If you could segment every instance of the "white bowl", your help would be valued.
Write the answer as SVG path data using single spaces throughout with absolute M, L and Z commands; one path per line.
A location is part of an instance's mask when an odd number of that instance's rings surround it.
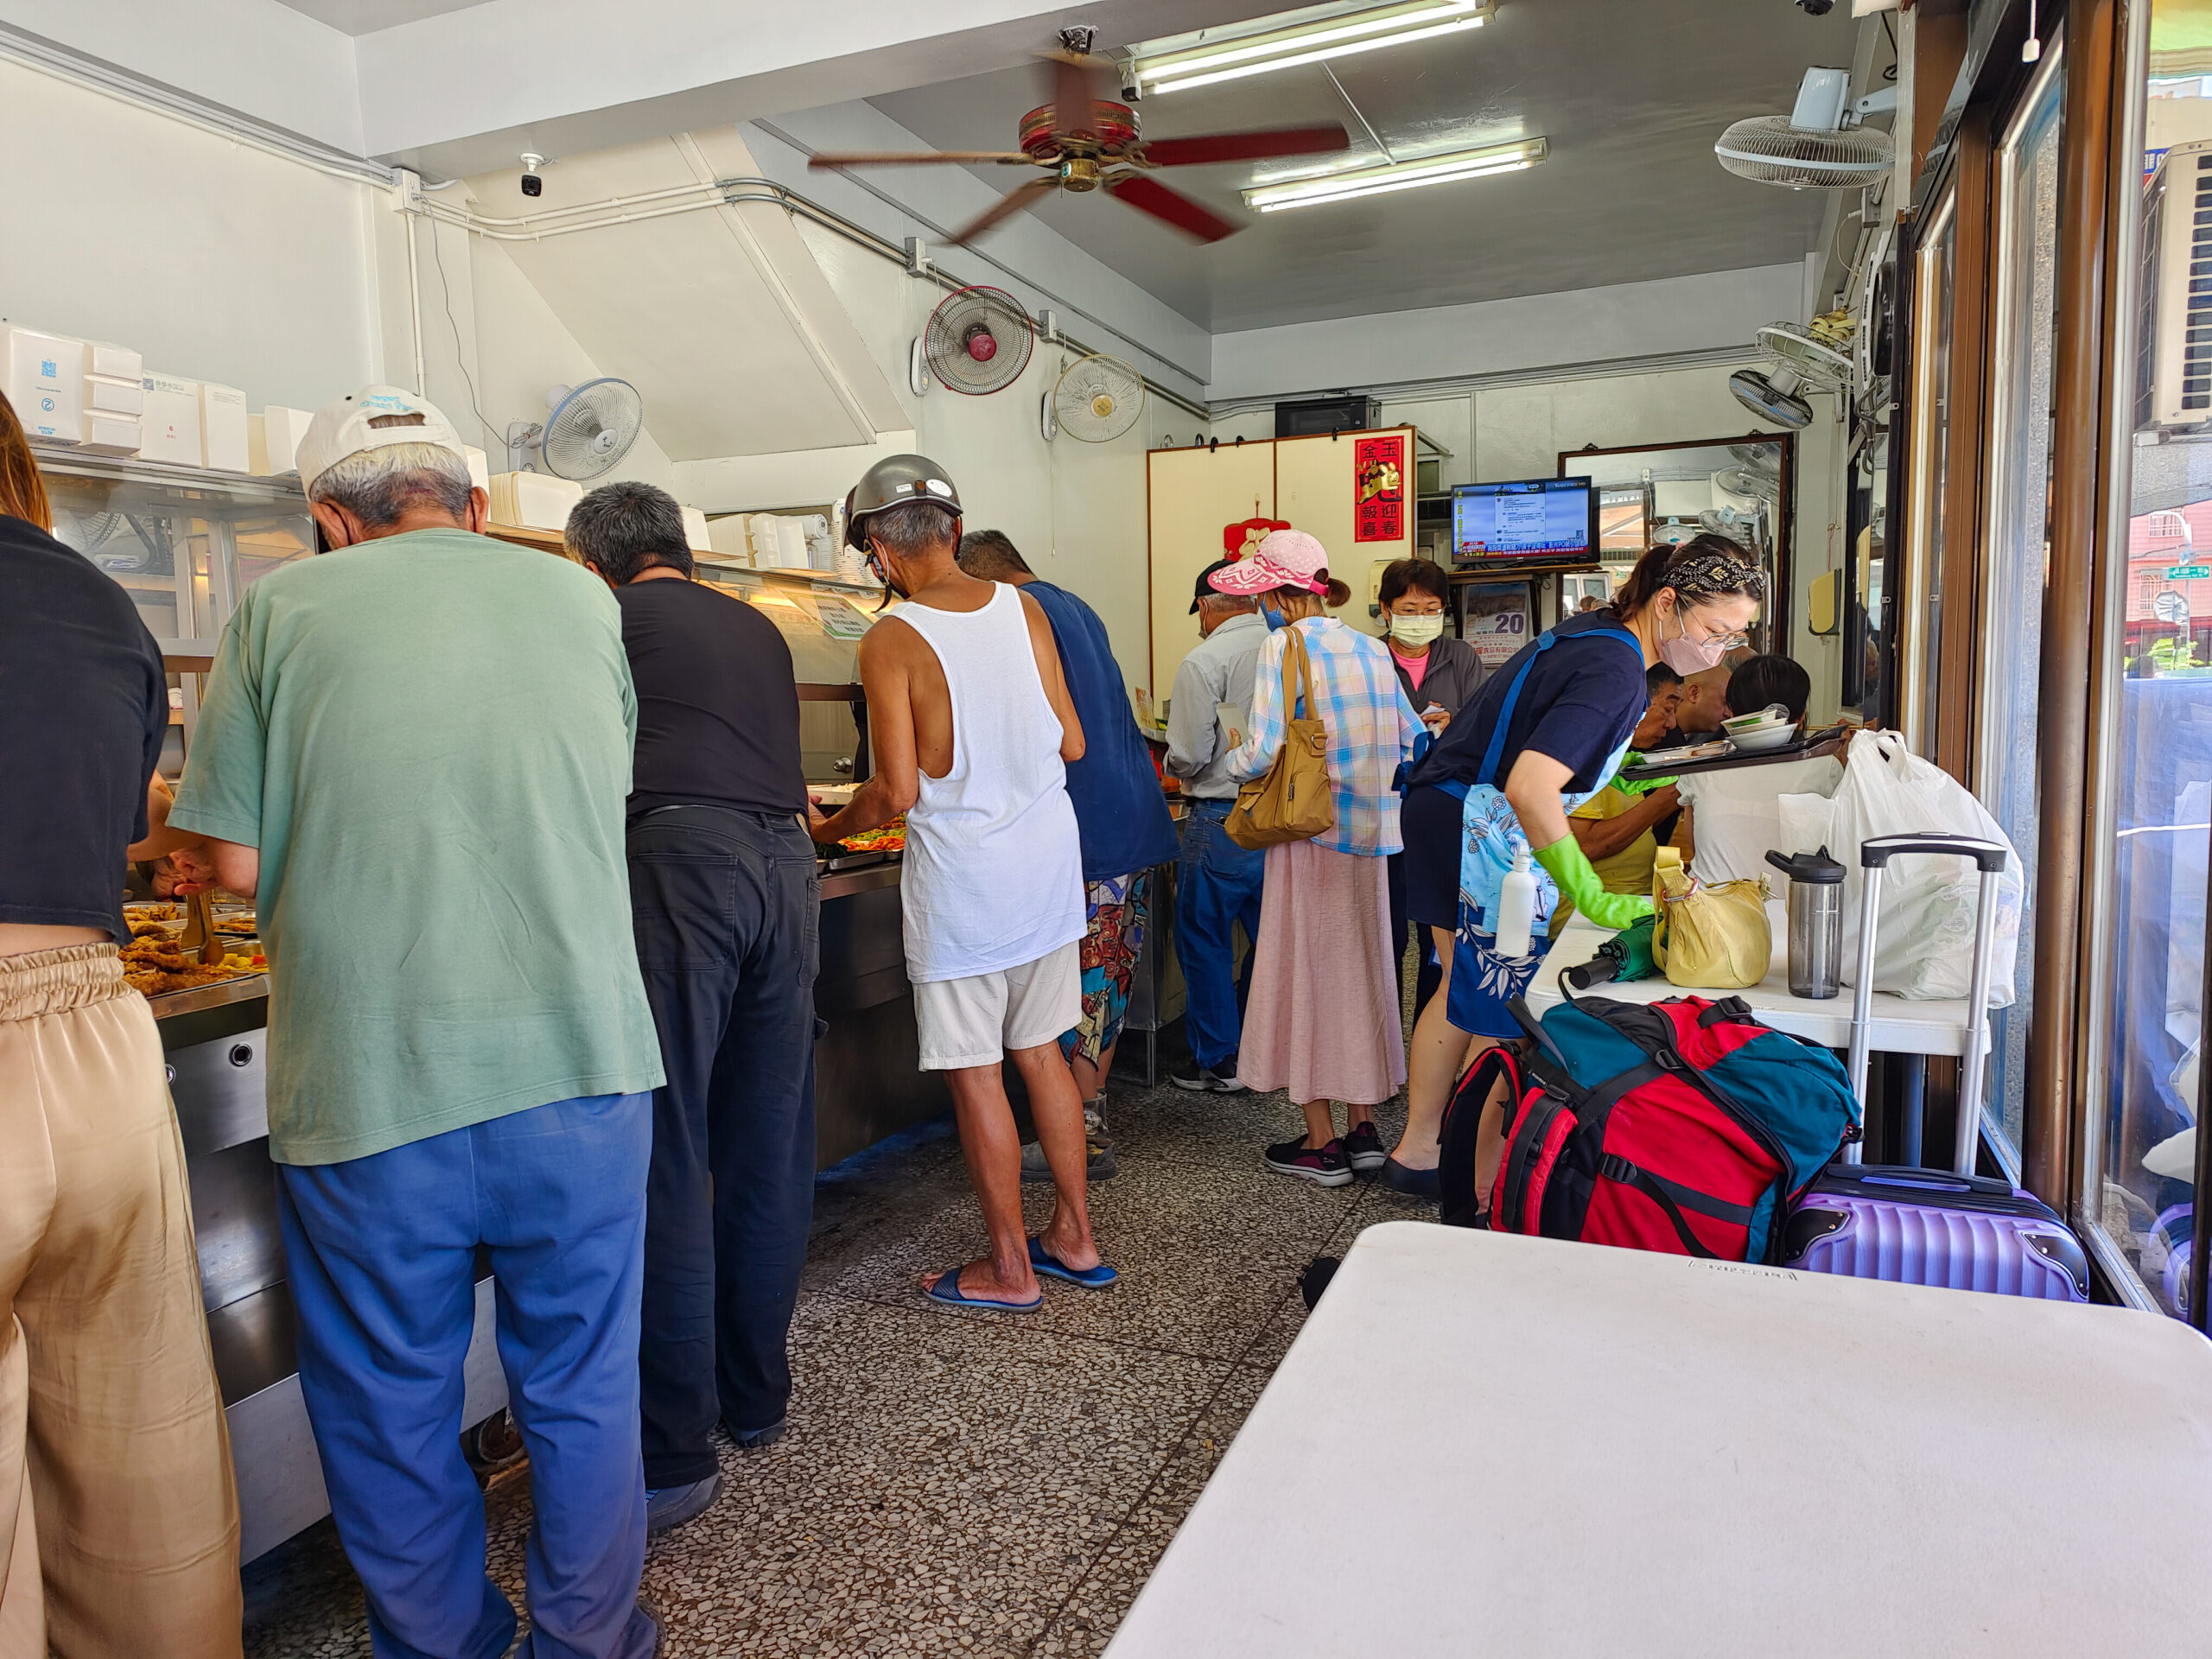
M 1770 726 L 1791 722 L 1786 709 L 1778 703 L 1770 705 L 1766 709 L 1732 717 L 1722 722 L 1723 730 L 1732 734 L 1740 731 L 1757 731 Z
M 1751 729 L 1731 732 L 1728 736 L 1737 752 L 1749 753 L 1764 753 L 1784 747 L 1794 739 L 1799 729 L 1799 722 L 1785 721 Z

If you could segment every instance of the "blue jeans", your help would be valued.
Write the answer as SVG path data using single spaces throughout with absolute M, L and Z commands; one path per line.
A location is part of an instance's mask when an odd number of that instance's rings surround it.
M 647 1094 L 567 1099 L 339 1164 L 280 1167 L 280 1213 L 295 1302 L 301 1381 L 339 1534 L 364 1588 L 377 1659 L 497 1659 L 513 1640 L 516 1612 L 486 1574 L 485 1507 L 461 1447 L 464 1359 L 473 1332 L 476 1250 L 486 1249 L 496 1281 L 498 1343 L 513 1414 L 531 1455 L 534 1518 L 526 1557 L 532 1630 L 523 1659 L 647 1659 L 658 1643 L 653 1622 L 635 1605 L 645 1541 L 638 1367 L 646 1174 L 652 1127 Z
M 1185 1021 L 1190 1048 L 1198 1064 L 1217 1071 L 1238 1052 L 1244 991 L 1234 971 L 1233 927 L 1241 920 L 1251 942 L 1258 940 L 1265 851 L 1243 849 L 1229 839 L 1224 826 L 1231 801 L 1193 799 L 1179 829 L 1179 883 L 1176 907 L 1176 945 L 1187 989 Z

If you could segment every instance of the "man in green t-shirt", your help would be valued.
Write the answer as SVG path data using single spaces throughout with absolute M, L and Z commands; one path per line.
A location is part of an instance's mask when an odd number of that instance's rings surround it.
M 658 1645 L 655 1623 L 635 1602 L 645 1540 L 637 1363 L 651 1090 L 664 1076 L 632 938 L 623 838 L 636 709 L 615 603 L 601 582 L 572 563 L 483 537 L 487 504 L 443 415 L 411 393 L 372 385 L 318 412 L 299 446 L 299 471 L 328 553 L 283 567 L 246 590 L 222 637 L 170 825 L 209 838 L 214 878 L 256 904 L 270 966 L 268 1114 L 297 1328 L 299 1372 L 340 1534 L 361 1578 L 378 1651 L 504 1651 L 516 1612 L 485 1573 L 483 1507 L 456 1436 L 480 1246 L 498 1279 L 499 1345 L 534 1471 L 529 1593 L 538 1644 L 595 1659 L 642 1659 Z

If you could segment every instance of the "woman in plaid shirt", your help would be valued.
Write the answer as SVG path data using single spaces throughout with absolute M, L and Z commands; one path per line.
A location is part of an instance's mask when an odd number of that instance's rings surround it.
M 1281 680 L 1287 627 L 1298 630 L 1311 665 L 1315 709 L 1325 728 L 1334 826 L 1316 837 L 1268 849 L 1262 915 L 1236 1077 L 1255 1090 L 1286 1090 L 1306 1115 L 1306 1133 L 1265 1149 L 1269 1167 L 1329 1187 L 1350 1183 L 1356 1171 L 1379 1167 L 1387 1157 L 1373 1123 L 1372 1106 L 1392 1096 L 1406 1078 L 1400 1003 L 1389 935 L 1386 857 L 1401 849 L 1395 779 L 1421 725 L 1401 689 L 1385 645 L 1325 613 L 1350 599 L 1347 586 L 1328 575 L 1325 550 L 1312 535 L 1289 529 L 1270 533 L 1247 559 L 1214 574 L 1210 582 L 1224 594 L 1258 598 L 1272 632 L 1256 665 L 1249 738 L 1224 764 L 1241 782 L 1265 773 L 1285 741 L 1285 721 L 1301 712 L 1285 709 Z M 1346 1132 L 1337 1137 L 1332 1102 L 1346 1103 Z

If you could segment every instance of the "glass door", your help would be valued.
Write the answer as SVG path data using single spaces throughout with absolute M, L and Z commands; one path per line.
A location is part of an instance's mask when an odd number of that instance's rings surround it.
M 2003 137 L 1998 158 L 1995 310 L 1990 416 L 1989 532 L 1981 571 L 1983 695 L 1980 702 L 1974 783 L 1977 794 L 2012 841 L 2024 882 L 2014 1002 L 1993 1016 L 1993 1050 L 1986 1105 L 1992 1132 L 2017 1169 L 2024 1109 L 2027 1040 L 2033 994 L 2031 970 L 2037 830 L 2037 768 L 2040 666 L 2050 498 L 2062 120 L 2063 103 L 2063 50 L 2054 43 Z

